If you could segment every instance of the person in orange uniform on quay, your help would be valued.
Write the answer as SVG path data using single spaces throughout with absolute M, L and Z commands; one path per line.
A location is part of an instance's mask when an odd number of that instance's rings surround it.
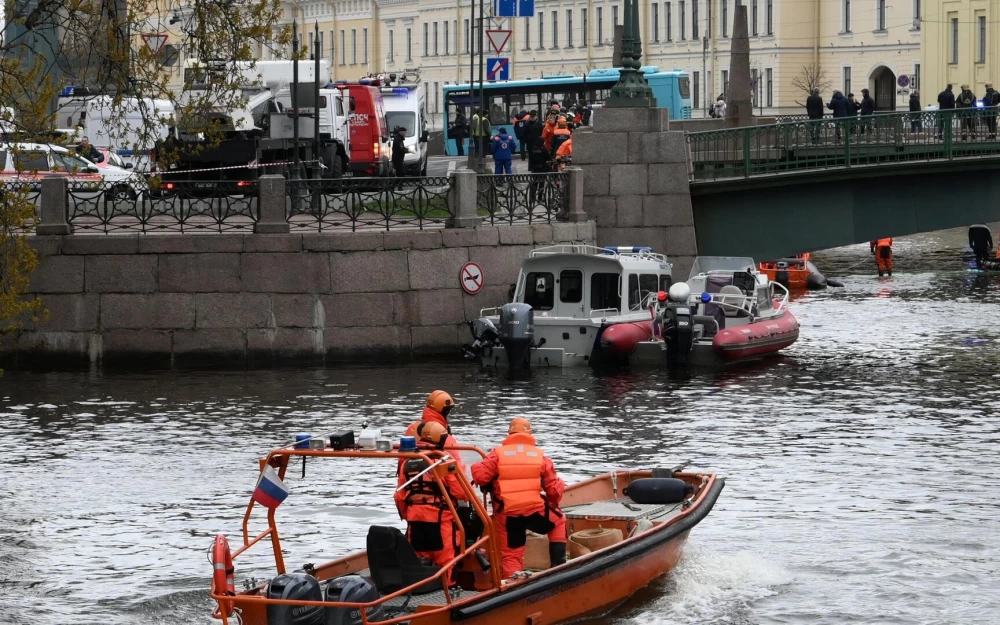
M 501 550 L 503 578 L 509 578 L 523 569 L 527 530 L 548 535 L 551 565 L 556 566 L 565 562 L 566 550 L 566 525 L 564 515 L 558 507 L 565 489 L 565 483 L 557 476 L 553 463 L 535 443 L 530 422 L 522 417 L 516 417 L 510 422 L 507 438 L 481 461 L 471 465 L 473 482 L 491 494 L 494 521 Z
M 453 559 L 459 550 L 459 536 L 456 518 L 447 505 L 446 498 L 450 498 L 453 503 L 468 499 L 456 475 L 466 471 L 459 456 L 456 452 L 452 456 L 455 460 L 454 472 L 444 479 L 446 492 L 442 493 L 430 470 L 414 480 L 406 488 L 395 493 L 394 498 L 400 517 L 407 521 L 406 536 L 418 557 L 428 559 L 438 566 L 443 566 Z M 419 450 L 443 450 L 450 436 L 445 426 L 435 421 L 421 421 L 416 428 L 417 446 Z M 397 487 L 401 486 L 428 467 L 423 459 L 400 460 Z
M 875 254 L 879 277 L 882 277 L 885 272 L 888 276 L 892 276 L 893 265 L 892 254 L 892 249 L 893 239 L 890 237 L 870 241 L 871 254 Z

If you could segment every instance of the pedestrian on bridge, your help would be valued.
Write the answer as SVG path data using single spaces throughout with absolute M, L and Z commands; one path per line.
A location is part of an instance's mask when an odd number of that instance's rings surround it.
M 842 120 L 848 117 L 850 104 L 841 91 L 834 90 L 831 101 L 827 104 L 827 108 L 831 110 L 835 123 L 836 138 L 839 140 L 841 136 L 841 130 Z
M 824 105 L 818 88 L 813 88 L 807 99 L 806 104 L 807 115 L 809 120 L 811 138 L 814 143 L 819 142 L 820 136 L 821 120 L 824 114 Z
M 915 89 L 910 95 L 909 104 L 909 110 L 912 114 L 910 116 L 910 133 L 915 134 L 921 129 L 921 117 L 920 113 L 921 109 L 919 97 L 919 91 Z
M 862 90 L 863 97 L 860 106 L 860 113 L 862 120 L 859 132 L 863 132 L 870 135 L 872 131 L 872 120 L 864 118 L 873 116 L 876 108 L 876 102 L 871 96 L 869 90 L 866 88 Z
M 950 114 L 944 113 L 944 111 L 956 109 L 956 102 L 952 84 L 948 84 L 945 89 L 938 96 L 937 100 L 940 113 L 938 119 L 938 139 L 942 138 L 947 117 L 947 124 L 952 120 Z
M 961 140 L 966 142 L 968 134 L 972 134 L 974 139 L 974 118 L 977 98 L 971 90 L 968 84 L 963 84 L 962 89 L 956 101 L 956 108 L 964 109 L 960 112 L 961 120 Z
M 989 82 L 986 85 L 986 92 L 983 98 L 983 105 L 984 109 L 983 114 L 991 140 L 996 138 L 996 133 L 998 106 L 1000 106 L 1000 92 L 994 90 L 993 83 Z

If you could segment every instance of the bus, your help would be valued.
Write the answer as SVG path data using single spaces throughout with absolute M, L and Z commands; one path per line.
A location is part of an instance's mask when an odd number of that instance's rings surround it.
M 619 79 L 619 69 L 594 69 L 585 76 L 555 75 L 538 79 L 483 83 L 483 94 L 493 126 L 510 126 L 514 115 L 522 110 L 537 111 L 542 115 L 549 101 L 556 100 L 565 109 L 584 100 L 595 109 L 602 108 L 612 89 Z M 643 66 L 641 70 L 660 108 L 669 108 L 671 119 L 690 119 L 692 107 L 689 74 L 681 68 L 663 72 L 656 66 Z M 443 90 L 445 104 L 443 126 L 445 130 L 445 154 L 453 156 L 458 154 L 451 126 L 459 110 L 464 114 L 471 130 L 472 111 L 480 106 L 480 96 L 478 83 L 471 88 L 467 85 L 446 85 Z

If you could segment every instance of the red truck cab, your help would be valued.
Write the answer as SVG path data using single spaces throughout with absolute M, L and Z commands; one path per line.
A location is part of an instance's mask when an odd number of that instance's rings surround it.
M 350 145 L 350 168 L 355 176 L 389 176 L 391 171 L 389 135 L 380 91 L 369 84 L 350 84 L 345 81 L 337 81 L 336 86 L 344 91 L 349 99 L 348 129 Z

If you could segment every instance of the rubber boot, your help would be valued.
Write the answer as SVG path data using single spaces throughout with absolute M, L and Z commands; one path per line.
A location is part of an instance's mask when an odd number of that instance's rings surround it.
M 550 567 L 554 567 L 566 563 L 566 542 L 549 542 Z

